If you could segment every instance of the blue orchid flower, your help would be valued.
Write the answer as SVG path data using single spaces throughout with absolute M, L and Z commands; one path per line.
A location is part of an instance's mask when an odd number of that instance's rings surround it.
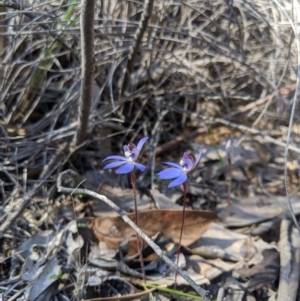
M 162 180 L 166 180 L 175 179 L 167 186 L 170 188 L 183 184 L 187 181 L 187 174 L 193 170 L 196 167 L 200 160 L 202 154 L 202 150 L 200 150 L 198 154 L 196 159 L 190 154 L 186 152 L 184 152 L 183 156 L 179 163 L 179 164 L 171 162 L 162 162 L 165 164 L 171 166 L 171 168 L 168 168 L 162 171 L 157 174 L 158 178 Z
M 101 162 L 103 162 L 107 160 L 113 160 L 116 162 L 112 162 L 106 165 L 103 169 L 107 169 L 119 167 L 120 166 L 121 167 L 116 170 L 116 174 L 122 174 L 129 173 L 133 171 L 134 167 L 136 167 L 141 171 L 143 172 L 146 168 L 145 166 L 141 164 L 136 162 L 139 156 L 141 150 L 143 146 L 148 139 L 148 137 L 144 137 L 138 142 L 137 147 L 135 144 L 131 143 L 128 144 L 123 146 L 124 154 L 125 156 L 114 155 L 106 158 Z
M 170 188 L 183 184 L 183 190 L 184 194 L 183 199 L 183 204 L 182 219 L 180 235 L 178 247 L 177 252 L 177 264 L 178 266 L 180 252 L 181 242 L 184 225 L 184 220 L 186 203 L 187 183 L 186 184 L 187 178 L 187 174 L 195 168 L 199 162 L 202 154 L 202 150 L 200 150 L 198 154 L 196 160 L 190 153 L 184 152 L 183 156 L 179 163 L 179 164 L 171 162 L 163 162 L 163 163 L 172 167 L 166 169 L 162 171 L 157 174 L 158 178 L 162 180 L 168 180 L 173 179 L 168 186 Z M 175 277 L 175 289 L 177 284 L 177 271 Z

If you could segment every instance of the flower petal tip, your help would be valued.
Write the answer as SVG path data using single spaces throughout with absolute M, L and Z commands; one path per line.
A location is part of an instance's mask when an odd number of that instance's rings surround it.
M 139 142 L 138 141 L 137 148 L 140 152 L 142 148 L 145 143 L 149 138 L 150 137 L 146 137 L 142 138 Z

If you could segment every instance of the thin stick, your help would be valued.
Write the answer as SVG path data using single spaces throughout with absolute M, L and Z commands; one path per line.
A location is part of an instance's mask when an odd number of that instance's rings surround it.
M 186 198 L 187 186 L 186 182 L 184 183 L 183 184 L 184 197 L 183 204 L 182 217 L 181 228 L 179 242 L 177 252 L 177 267 L 179 263 L 179 261 L 181 245 L 182 236 L 183 232 L 184 224 L 185 214 L 186 202 Z M 175 273 L 175 278 L 174 289 L 176 289 L 177 285 L 177 270 Z
M 133 170 L 131 173 L 131 182 L 133 190 L 134 199 L 135 213 L 135 222 L 138 227 L 138 215 L 136 190 L 136 182 L 134 172 Z M 141 270 L 142 270 L 143 280 L 146 285 L 146 278 L 144 264 L 142 251 L 141 240 L 141 239 L 137 234 L 136 238 L 137 242 L 137 246 L 139 254 Z
M 125 212 L 105 196 L 94 192 L 87 189 L 79 189 L 69 188 L 61 186 L 62 177 L 69 173 L 74 174 L 72 175 L 78 176 L 74 171 L 66 170 L 60 174 L 57 180 L 57 186 L 58 192 L 63 192 L 72 194 L 73 193 L 88 195 L 104 202 L 114 210 L 121 216 L 125 223 L 127 223 L 137 234 L 140 237 L 147 242 L 149 246 L 153 248 L 154 252 L 176 272 L 186 280 L 190 285 L 199 295 L 203 297 L 205 301 L 211 301 L 210 297 L 208 296 L 209 292 L 205 290 L 198 285 L 189 277 L 187 273 L 182 270 L 167 257 L 156 243 L 144 233 L 141 230 L 126 214 Z

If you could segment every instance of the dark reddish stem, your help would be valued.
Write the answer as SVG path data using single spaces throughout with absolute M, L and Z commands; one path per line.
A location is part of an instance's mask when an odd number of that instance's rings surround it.
M 183 203 L 182 218 L 181 229 L 180 234 L 178 247 L 177 252 L 177 267 L 179 263 L 180 251 L 181 247 L 181 243 L 183 231 L 184 225 L 185 213 L 186 201 L 187 183 L 185 183 L 187 182 L 183 183 L 183 188 L 184 194 Z M 175 276 L 175 280 L 174 289 L 176 289 L 177 285 L 177 272 L 176 270 Z
M 231 197 L 232 181 L 232 163 L 231 156 L 232 155 L 228 154 L 227 161 L 228 161 L 229 169 L 229 180 L 228 187 L 227 202 L 229 206 L 231 203 Z
M 138 227 L 138 214 L 137 203 L 136 184 L 135 175 L 133 170 L 131 173 L 131 182 L 133 190 L 134 199 L 135 213 L 135 223 Z M 139 254 L 140 262 L 143 278 L 144 283 L 146 283 L 146 279 L 145 272 L 144 264 L 142 252 L 141 239 L 138 235 L 136 235 L 137 241 L 137 247 Z

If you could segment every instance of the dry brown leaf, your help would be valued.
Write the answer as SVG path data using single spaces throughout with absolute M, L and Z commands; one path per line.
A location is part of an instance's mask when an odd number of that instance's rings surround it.
M 161 232 L 165 238 L 171 238 L 177 243 L 179 240 L 181 226 L 182 212 L 181 210 L 146 210 L 138 213 L 139 226 L 144 233 L 151 237 Z M 96 218 L 92 221 L 92 228 L 95 235 L 99 241 L 104 241 L 111 247 L 118 248 L 121 242 L 128 238 L 129 241 L 130 249 L 136 245 L 135 231 L 130 226 L 125 223 L 121 217 L 107 216 L 108 217 Z M 218 219 L 217 214 L 211 211 L 193 210 L 186 210 L 182 240 L 182 245 L 187 246 L 196 240 L 200 238 L 207 229 L 210 223 Z M 134 220 L 134 213 L 127 214 L 131 219 Z

